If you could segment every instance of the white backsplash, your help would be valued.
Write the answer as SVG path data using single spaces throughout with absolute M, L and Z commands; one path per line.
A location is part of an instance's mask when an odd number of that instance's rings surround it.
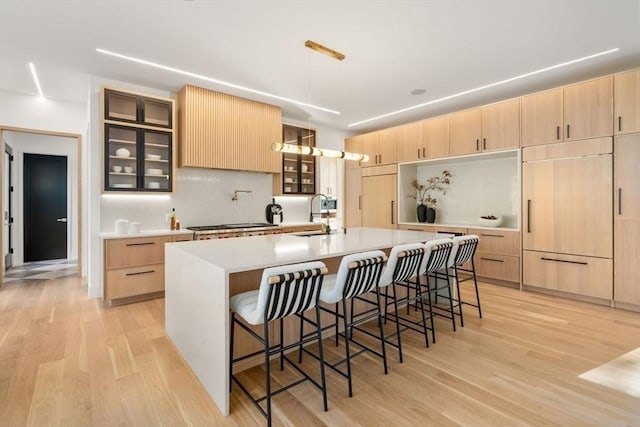
M 284 223 L 301 222 L 308 222 L 310 213 L 309 206 L 309 196 L 280 196 L 275 198 L 276 203 L 281 205 L 283 209 L 284 219 Z
M 122 218 L 131 221 L 140 222 L 143 230 L 168 228 L 169 226 L 165 219 L 167 214 L 174 208 L 182 226 L 220 224 L 225 223 L 266 222 L 265 213 L 266 205 L 272 202 L 272 178 L 271 174 L 196 168 L 178 168 L 176 172 L 176 191 L 168 196 L 143 196 L 101 197 L 101 231 L 106 232 L 113 231 L 115 220 Z M 232 201 L 233 190 L 250 190 L 253 194 L 239 193 L 237 201 Z

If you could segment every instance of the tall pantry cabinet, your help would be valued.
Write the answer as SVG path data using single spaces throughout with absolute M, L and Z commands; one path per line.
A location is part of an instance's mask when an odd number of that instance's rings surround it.
M 640 309 L 640 269 L 637 264 L 640 259 L 640 167 L 640 133 L 617 136 L 614 143 L 614 251 L 614 300 L 617 306 L 624 308 L 626 304 L 632 304 Z

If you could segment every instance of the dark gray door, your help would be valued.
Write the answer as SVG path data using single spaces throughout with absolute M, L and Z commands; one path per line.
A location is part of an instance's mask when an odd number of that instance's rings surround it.
M 24 262 L 67 258 L 67 157 L 36 154 L 24 154 Z

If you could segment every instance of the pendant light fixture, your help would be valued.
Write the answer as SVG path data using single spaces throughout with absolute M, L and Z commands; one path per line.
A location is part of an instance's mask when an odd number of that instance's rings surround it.
M 369 156 L 365 154 L 347 152 L 308 146 L 309 145 L 301 145 L 291 144 L 287 141 L 282 143 L 278 142 L 272 144 L 272 150 L 284 153 L 318 156 L 347 160 L 368 162 Z M 308 39 L 305 43 L 305 47 L 318 52 L 329 56 L 341 61 L 347 57 L 344 54 L 329 48 L 316 42 Z M 338 95 L 339 101 L 341 104 L 341 66 L 340 69 Z M 308 69 L 309 77 L 309 99 L 311 95 L 310 87 L 311 75 L 310 56 Z M 311 130 L 311 117 L 309 114 L 308 125 L 308 129 Z

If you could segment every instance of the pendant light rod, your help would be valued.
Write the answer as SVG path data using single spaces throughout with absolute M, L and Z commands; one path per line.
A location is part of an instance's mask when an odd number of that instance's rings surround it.
M 323 45 L 308 39 L 305 43 L 305 46 L 320 53 L 330 56 L 340 61 L 344 60 L 346 57 L 344 54 L 329 48 Z

